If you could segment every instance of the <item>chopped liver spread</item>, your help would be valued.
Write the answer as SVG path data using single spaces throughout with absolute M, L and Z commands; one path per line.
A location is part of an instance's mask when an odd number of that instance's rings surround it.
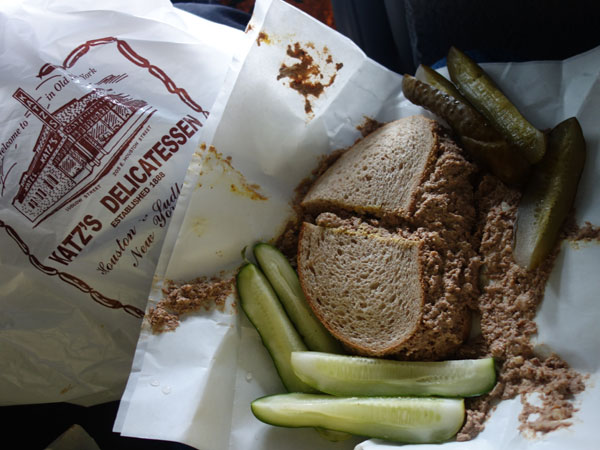
M 520 430 L 525 433 L 548 432 L 569 425 L 574 411 L 573 396 L 583 391 L 585 376 L 573 370 L 555 354 L 546 357 L 535 354 L 530 338 L 538 331 L 534 320 L 537 308 L 543 298 L 545 286 L 553 265 L 559 246 L 536 270 L 528 271 L 515 264 L 512 257 L 513 224 L 515 220 L 520 193 L 507 187 L 493 176 L 484 176 L 477 191 L 477 203 L 479 214 L 477 231 L 480 242 L 479 251 L 482 263 L 479 276 L 481 290 L 476 309 L 480 316 L 481 333 L 459 350 L 457 356 L 474 357 L 493 356 L 498 364 L 498 382 L 491 392 L 481 397 L 467 400 L 467 420 L 456 438 L 460 441 L 472 439 L 484 428 L 484 424 L 494 406 L 500 400 L 514 398 L 521 394 L 523 409 L 519 417 L 521 423 Z M 528 395 L 538 393 L 541 406 L 535 406 Z
M 424 256 L 426 299 L 423 309 L 422 327 L 428 331 L 419 334 L 410 344 L 415 348 L 405 350 L 395 357 L 427 360 L 438 359 L 450 349 L 455 349 L 464 341 L 469 329 L 469 315 L 467 309 L 475 304 L 478 292 L 477 276 L 479 267 L 479 257 L 476 252 L 476 244 L 472 234 L 475 223 L 475 212 L 472 187 L 470 179 L 476 168 L 463 157 L 460 150 L 450 139 L 441 138 L 437 160 L 427 179 L 419 186 L 417 206 L 410 218 L 396 228 L 396 232 L 410 239 L 418 239 L 424 243 Z

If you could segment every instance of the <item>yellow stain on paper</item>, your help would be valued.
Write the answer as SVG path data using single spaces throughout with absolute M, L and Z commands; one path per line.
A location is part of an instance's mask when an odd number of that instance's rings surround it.
M 269 200 L 267 196 L 260 192 L 261 188 L 258 184 L 253 184 L 249 183 L 242 173 L 233 166 L 231 156 L 225 157 L 212 146 L 207 147 L 204 143 L 200 147 L 201 164 L 196 189 L 203 188 L 214 189 L 217 184 L 227 183 L 230 192 L 234 194 L 249 198 L 258 201 L 264 201 Z
M 191 225 L 191 228 L 197 236 L 201 236 L 205 230 L 206 228 L 207 222 L 208 222 L 206 218 L 199 217 L 195 219 L 194 220 Z
M 70 391 L 70 390 L 74 389 L 74 386 L 70 383 L 60 391 L 60 394 L 63 395 Z
M 231 184 L 230 187 L 231 192 L 247 197 L 253 200 L 267 200 L 268 198 L 264 195 L 259 192 L 260 186 L 256 184 L 244 184 L 242 189 L 235 185 L 236 184 Z

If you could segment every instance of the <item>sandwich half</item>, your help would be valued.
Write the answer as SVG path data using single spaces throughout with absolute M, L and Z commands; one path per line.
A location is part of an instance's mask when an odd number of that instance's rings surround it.
M 437 157 L 437 146 L 439 125 L 434 121 L 418 115 L 391 122 L 379 128 L 358 142 L 341 156 L 313 185 L 301 203 L 302 207 L 310 211 L 336 211 L 343 210 L 359 214 L 368 214 L 380 217 L 405 217 L 414 210 L 418 200 L 418 191 L 427 176 Z

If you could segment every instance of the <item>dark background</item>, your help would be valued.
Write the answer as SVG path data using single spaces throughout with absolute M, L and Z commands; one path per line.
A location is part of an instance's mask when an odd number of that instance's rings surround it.
M 479 61 L 519 61 L 541 59 L 564 59 L 600 45 L 600 2 L 588 0 L 522 0 L 488 1 L 464 0 L 286 0 L 290 3 L 351 38 L 372 58 L 398 73 L 413 73 L 418 64 L 436 65 L 443 62 L 449 46 L 453 45 L 476 56 Z M 73 424 L 80 424 L 103 450 L 134 449 L 185 449 L 192 448 L 181 444 L 123 437 L 111 432 L 118 407 L 118 401 L 87 408 L 63 403 L 1 407 L 0 422 L 5 442 L 12 436 L 20 441 L 16 448 L 31 450 L 44 448 Z M 217 1 L 174 2 L 178 7 L 220 23 L 244 29 L 252 11 L 254 0 L 221 0 Z

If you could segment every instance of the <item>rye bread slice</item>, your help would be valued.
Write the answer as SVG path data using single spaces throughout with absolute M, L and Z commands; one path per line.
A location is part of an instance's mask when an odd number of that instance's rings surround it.
M 416 115 L 391 122 L 378 129 L 359 141 L 348 150 L 316 181 L 302 201 L 301 206 L 314 214 L 326 211 L 349 211 L 359 214 L 369 214 L 379 217 L 409 217 L 414 209 L 418 198 L 418 188 L 428 176 L 437 157 L 439 136 L 442 134 L 440 125 L 424 116 Z
M 425 298 L 425 289 L 423 285 L 422 242 L 405 239 L 397 235 L 381 235 L 358 230 L 325 227 L 304 222 L 300 234 L 298 258 L 298 272 L 301 284 L 309 304 L 319 319 L 334 336 L 357 353 L 374 356 L 381 356 L 395 353 L 403 348 L 420 328 Z

